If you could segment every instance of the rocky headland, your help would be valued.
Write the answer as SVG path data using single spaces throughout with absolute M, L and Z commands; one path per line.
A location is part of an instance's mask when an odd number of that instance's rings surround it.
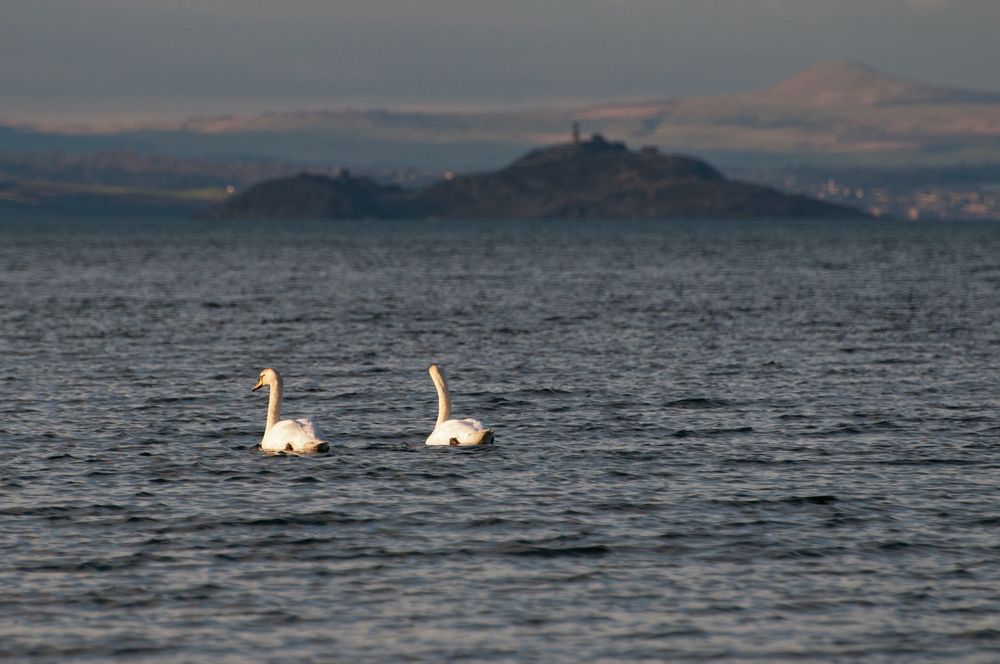
M 865 212 L 800 196 L 787 195 L 766 187 L 728 179 L 708 164 L 690 157 L 663 154 L 653 148 L 631 151 L 622 143 L 608 141 L 596 134 L 590 140 L 567 143 L 532 151 L 499 171 L 451 177 L 417 190 L 384 185 L 346 173 L 334 178 L 306 174 L 263 182 L 208 209 L 203 216 L 219 219 L 244 218 L 733 218 L 866 218 Z

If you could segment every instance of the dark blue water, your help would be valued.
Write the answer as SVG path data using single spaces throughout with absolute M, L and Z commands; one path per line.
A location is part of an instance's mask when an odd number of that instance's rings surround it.
M 749 661 L 996 662 L 1000 636 L 1000 224 L 930 225 L 879 222 L 211 223 L 138 221 L 0 224 L 0 558 L 0 659 L 44 661 L 494 661 L 498 662 Z M 263 431 L 267 396 L 249 392 L 264 365 L 284 373 L 288 417 L 315 416 L 333 445 L 326 456 L 267 456 L 254 449 Z M 471 449 L 424 447 L 436 415 L 436 398 L 426 367 L 440 362 L 451 382 L 456 415 L 477 417 L 498 431 L 495 445 Z

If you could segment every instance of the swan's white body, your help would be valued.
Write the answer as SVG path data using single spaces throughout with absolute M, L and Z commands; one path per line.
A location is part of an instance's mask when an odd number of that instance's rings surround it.
M 486 444 L 492 442 L 494 437 L 494 429 L 485 429 L 479 420 L 471 419 L 450 419 L 451 401 L 445 380 L 437 365 L 432 365 L 428 370 L 437 390 L 439 401 L 439 410 L 436 426 L 426 441 L 426 445 L 445 446 Z
M 328 443 L 324 441 L 319 427 L 309 419 L 280 420 L 280 416 L 283 382 L 281 377 L 275 369 L 267 368 L 262 371 L 256 384 L 252 391 L 268 386 L 270 391 L 267 417 L 264 435 L 260 444 L 261 450 L 275 452 L 279 451 L 303 453 L 328 451 Z

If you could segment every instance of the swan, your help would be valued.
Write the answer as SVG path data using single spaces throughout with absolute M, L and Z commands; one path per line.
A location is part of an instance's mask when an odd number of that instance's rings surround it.
M 265 386 L 270 388 L 269 400 L 265 432 L 260 444 L 261 449 L 267 451 L 285 451 L 301 453 L 323 452 L 328 450 L 328 443 L 322 440 L 322 434 L 318 426 L 308 419 L 286 420 L 279 420 L 280 416 L 283 382 L 279 373 L 274 368 L 265 368 L 260 373 L 258 381 L 251 391 L 255 391 Z
M 437 390 L 439 402 L 438 416 L 435 428 L 426 441 L 426 445 L 474 445 L 492 443 L 494 436 L 494 429 L 485 429 L 480 421 L 472 419 L 450 419 L 451 407 L 451 400 L 445 380 L 438 366 L 435 364 L 430 366 L 428 370 Z

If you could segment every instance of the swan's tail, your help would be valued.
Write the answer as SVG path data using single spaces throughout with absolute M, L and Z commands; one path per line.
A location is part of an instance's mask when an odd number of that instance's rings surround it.
M 329 446 L 327 442 L 319 440 L 310 440 L 306 441 L 299 440 L 286 443 L 284 451 L 304 454 L 325 452 L 329 451 Z
M 488 444 L 493 442 L 494 434 L 494 429 L 485 429 L 471 432 L 467 436 L 463 437 L 461 444 L 465 445 Z

